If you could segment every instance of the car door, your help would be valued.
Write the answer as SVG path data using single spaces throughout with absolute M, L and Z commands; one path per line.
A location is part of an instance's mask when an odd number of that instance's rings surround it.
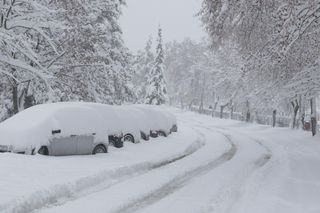
M 77 154 L 81 155 L 92 154 L 92 152 L 94 148 L 94 137 L 93 135 L 91 136 L 78 136 L 77 139 Z
M 76 136 L 72 136 L 68 137 L 53 138 L 50 144 L 49 151 L 50 155 L 56 156 L 60 156 L 73 155 L 77 154 L 77 145 L 78 137 Z

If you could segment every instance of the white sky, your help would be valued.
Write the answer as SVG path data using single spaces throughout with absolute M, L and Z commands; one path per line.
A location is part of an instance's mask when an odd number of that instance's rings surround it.
M 202 29 L 201 24 L 198 17 L 194 16 L 199 10 L 201 6 L 201 0 L 127 0 L 127 7 L 123 8 L 123 15 L 120 22 L 123 32 L 123 37 L 126 44 L 133 52 L 144 48 L 149 36 L 152 35 L 154 39 L 156 38 L 157 30 L 159 23 L 163 29 L 163 34 L 165 42 L 167 41 L 176 40 L 180 41 L 187 37 L 188 37 L 194 40 L 199 40 L 206 35 L 205 34 Z

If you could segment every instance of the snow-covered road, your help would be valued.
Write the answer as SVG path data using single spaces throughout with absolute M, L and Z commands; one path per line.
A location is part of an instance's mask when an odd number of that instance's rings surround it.
M 111 149 L 109 154 L 92 156 L 53 157 L 0 154 L 0 212 L 39 213 L 87 212 L 120 213 L 132 212 L 149 213 L 215 213 L 231 212 L 236 213 L 278 213 L 316 213 L 320 213 L 320 142 L 320 138 L 311 138 L 307 133 L 252 124 L 247 124 L 235 121 L 215 119 L 208 116 L 174 110 L 178 118 L 179 132 L 169 136 L 138 144 L 126 144 L 124 149 Z

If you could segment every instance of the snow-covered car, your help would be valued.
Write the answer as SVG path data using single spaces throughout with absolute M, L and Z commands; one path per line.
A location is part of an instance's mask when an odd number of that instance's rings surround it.
M 85 103 L 69 103 L 72 104 L 80 104 L 91 108 L 95 110 L 96 110 L 100 117 L 103 121 L 103 126 L 108 133 L 109 134 L 109 138 L 110 144 L 114 145 L 115 147 L 120 148 L 123 146 L 124 131 L 125 129 L 123 123 L 124 122 L 121 118 L 124 116 L 120 113 L 124 113 L 122 111 L 118 109 L 120 107 L 110 105 L 95 103 L 89 103 L 83 102 Z
M 96 110 L 83 104 L 60 103 L 54 104 L 45 104 L 32 107 L 21 112 L 0 124 L 0 152 L 9 152 L 25 154 L 32 154 L 39 153 L 45 155 L 61 156 L 66 155 L 78 155 L 104 153 L 108 152 L 109 134 L 105 127 L 105 122 Z
M 59 103 L 38 105 L 25 110 L 0 124 L 0 152 L 8 152 L 32 154 L 38 153 L 46 155 L 62 156 L 60 155 L 93 154 L 107 152 L 109 143 L 120 149 L 125 141 L 136 143 L 140 142 L 140 139 L 149 140 L 149 137 L 167 136 L 172 132 L 177 130 L 173 126 L 177 127 L 175 116 L 162 108 L 148 105 L 138 105 L 116 106 L 94 103 L 86 103 L 82 102 L 74 103 Z
M 175 116 L 171 114 L 171 113 L 159 106 L 143 105 L 134 105 L 133 107 L 143 112 L 144 116 L 147 117 L 148 122 L 149 120 L 148 126 L 150 130 L 150 136 L 153 137 L 163 136 L 167 137 L 172 131 L 173 124 L 177 125 L 176 122 Z
M 163 113 L 164 116 L 168 119 L 170 126 L 170 132 L 177 132 L 178 130 L 178 126 L 176 117 L 170 112 L 169 111 L 162 107 L 154 108 L 157 110 L 161 113 Z
M 112 135 L 119 135 L 125 141 L 135 143 L 139 143 L 141 135 L 140 130 L 141 130 L 142 122 L 133 108 L 126 106 L 115 106 L 96 103 L 82 103 L 97 110 L 105 121 L 110 121 L 110 124 L 105 124 L 108 132 Z
M 124 106 L 118 107 L 119 112 L 120 111 L 124 137 L 124 141 L 128 141 L 131 142 L 136 143 L 140 142 L 141 139 L 145 140 L 149 140 L 150 124 L 149 120 L 146 116 L 141 110 L 137 110 L 136 108 L 129 105 L 130 106 Z

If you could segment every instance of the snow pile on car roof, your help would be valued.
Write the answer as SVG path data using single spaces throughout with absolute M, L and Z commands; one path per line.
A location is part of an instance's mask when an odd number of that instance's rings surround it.
M 145 105 L 141 104 L 139 105 L 134 105 L 131 107 L 141 110 L 145 114 L 148 119 L 149 125 L 150 125 L 150 129 L 155 130 L 162 130 L 168 129 L 170 130 L 173 124 L 176 123 L 176 119 L 174 115 L 168 111 L 165 107 L 156 105 Z

